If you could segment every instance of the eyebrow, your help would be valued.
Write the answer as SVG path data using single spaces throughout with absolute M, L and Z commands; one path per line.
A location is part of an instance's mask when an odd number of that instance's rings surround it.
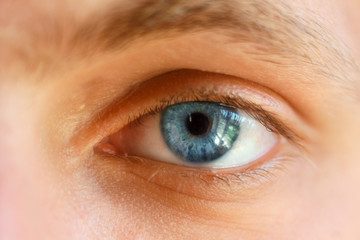
M 135 40 L 140 39 L 146 36 L 154 39 L 167 38 L 185 33 L 220 30 L 222 34 L 230 37 L 231 41 L 252 43 L 252 47 L 243 50 L 247 53 L 250 53 L 260 60 L 267 61 L 280 65 L 292 65 L 294 60 L 315 70 L 320 74 L 328 79 L 334 79 L 330 83 L 335 84 L 343 90 L 354 92 L 354 82 L 349 75 L 349 71 L 360 71 L 355 61 L 346 47 L 334 34 L 321 24 L 315 16 L 301 16 L 284 2 L 280 1 L 264 1 L 254 0 L 250 1 L 224 0 L 147 0 L 138 2 L 132 9 L 124 9 L 124 3 L 115 3 L 92 20 L 83 25 L 77 32 L 73 40 L 77 42 L 86 42 L 91 45 L 100 46 L 105 50 L 111 50 L 124 48 Z M 269 56 L 276 56 L 276 58 L 269 58 Z M 78 46 L 82 44 L 74 44 Z

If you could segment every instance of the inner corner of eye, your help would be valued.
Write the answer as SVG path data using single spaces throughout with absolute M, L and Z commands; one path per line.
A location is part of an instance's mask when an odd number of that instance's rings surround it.
M 94 151 L 95 153 L 120 156 L 121 155 L 127 155 L 126 148 L 126 144 L 124 144 L 127 140 L 123 133 L 124 131 L 125 130 L 121 130 L 108 136 L 103 139 L 94 147 Z
M 102 141 L 95 145 L 94 150 L 95 153 L 99 153 L 106 154 L 115 155 L 117 154 L 117 150 L 116 147 L 109 142 L 108 143 L 109 137 L 106 138 L 102 140 Z

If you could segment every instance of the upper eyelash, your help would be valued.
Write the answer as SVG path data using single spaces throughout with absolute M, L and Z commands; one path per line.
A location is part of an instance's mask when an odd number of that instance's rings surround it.
M 194 101 L 201 101 L 218 102 L 243 111 L 259 122 L 270 131 L 279 134 L 295 144 L 298 144 L 300 137 L 277 117 L 275 114 L 266 110 L 260 105 L 247 100 L 239 96 L 219 95 L 219 92 L 207 89 L 198 89 L 196 90 L 192 89 L 176 95 L 169 96 L 159 100 L 155 105 L 146 108 L 139 114 L 129 116 L 128 120 L 126 125 L 133 124 L 141 124 L 141 119 L 144 117 L 161 113 L 166 107 L 180 103 Z

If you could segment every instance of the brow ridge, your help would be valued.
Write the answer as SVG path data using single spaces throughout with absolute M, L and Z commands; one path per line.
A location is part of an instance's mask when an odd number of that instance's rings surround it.
M 274 64 L 289 64 L 293 61 L 299 62 L 314 69 L 325 78 L 333 79 L 332 83 L 337 84 L 340 88 L 353 91 L 354 87 L 348 74 L 349 71 L 360 70 L 347 47 L 314 16 L 306 18 L 297 14 L 295 10 L 283 1 L 265 1 L 259 0 L 245 1 L 227 0 L 229 1 L 217 0 L 208 1 L 204 0 L 145 0 L 140 2 L 131 10 L 124 10 L 123 5 L 117 3 L 106 10 L 80 28 L 75 37 L 76 41 L 86 41 L 106 50 L 111 50 L 124 48 L 136 40 L 151 36 L 155 39 L 173 37 L 186 33 L 218 30 L 236 42 L 247 42 L 252 44 L 253 48 L 243 49 L 260 60 L 270 62 Z M 270 59 L 269 56 L 277 56 Z

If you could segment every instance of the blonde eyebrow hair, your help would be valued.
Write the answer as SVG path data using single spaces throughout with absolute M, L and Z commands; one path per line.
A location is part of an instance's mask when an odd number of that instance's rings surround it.
M 354 85 L 349 76 L 349 71 L 358 71 L 358 67 L 345 45 L 337 38 L 313 16 L 304 17 L 296 13 L 296 9 L 291 8 L 284 1 L 240 0 L 191 0 L 144 0 L 138 2 L 132 10 L 123 10 L 123 3 L 116 3 L 80 28 L 74 38 L 74 42 L 87 42 L 94 50 L 99 45 L 105 50 L 122 49 L 133 41 L 144 37 L 165 38 L 191 32 L 212 31 L 217 31 L 224 35 L 229 36 L 235 42 L 244 42 L 251 43 L 253 48 L 244 49 L 245 53 L 249 53 L 263 61 L 270 61 L 275 64 L 282 65 L 291 65 L 293 60 L 311 68 L 330 79 L 334 79 L 333 83 L 344 89 L 354 92 Z M 276 56 L 276 58 L 267 58 L 270 56 Z
M 68 59 L 73 55 L 79 55 L 85 59 L 99 53 L 115 50 L 119 53 L 133 42 L 146 36 L 146 40 L 176 37 L 180 35 L 195 32 L 215 32 L 226 37 L 231 43 L 246 43 L 250 47 L 242 48 L 244 52 L 261 61 L 283 66 L 292 67 L 297 74 L 301 74 L 303 67 L 311 69 L 322 77 L 329 80 L 325 84 L 335 85 L 339 90 L 339 94 L 348 94 L 359 98 L 359 84 L 354 81 L 355 72 L 359 73 L 359 67 L 346 46 L 328 29 L 319 21 L 318 17 L 308 11 L 306 15 L 298 13 L 283 0 L 166 0 L 128 0 L 116 1 L 114 3 L 97 10 L 83 21 L 75 22 L 71 25 L 71 18 L 63 20 L 67 23 L 61 23 L 62 18 L 56 20 L 56 15 L 45 14 L 45 19 L 41 19 L 38 24 L 32 24 L 42 31 L 32 33 L 32 40 L 25 43 L 29 46 L 24 52 L 16 50 L 19 56 L 31 66 L 37 66 L 37 60 L 42 61 L 40 66 L 46 69 L 43 65 L 51 65 L 52 57 L 51 52 L 56 51 L 56 61 L 61 61 L 63 55 Z M 304 84 L 315 84 L 304 79 Z M 125 6 L 130 2 L 134 6 L 130 8 Z M 26 28 L 27 34 L 31 36 L 31 30 Z M 46 49 L 46 45 L 53 45 L 50 50 Z

